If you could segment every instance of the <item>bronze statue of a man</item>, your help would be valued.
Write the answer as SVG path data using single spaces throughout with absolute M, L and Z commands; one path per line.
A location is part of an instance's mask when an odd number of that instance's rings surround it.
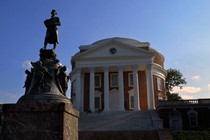
M 47 45 L 47 43 L 55 45 L 53 47 L 53 49 L 55 49 L 57 44 L 59 43 L 58 34 L 58 30 L 56 26 L 60 26 L 61 24 L 59 17 L 56 16 L 57 14 L 56 10 L 52 10 L 51 14 L 51 18 L 44 21 L 44 23 L 47 29 L 46 34 L 45 40 L 44 43 L 44 49 L 46 49 Z

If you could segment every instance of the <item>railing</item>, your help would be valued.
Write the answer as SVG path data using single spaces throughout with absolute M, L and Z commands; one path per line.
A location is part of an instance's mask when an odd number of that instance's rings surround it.
M 187 100 L 173 101 L 159 101 L 157 107 L 170 106 L 177 106 L 184 105 L 182 106 L 187 105 L 205 105 L 210 104 L 210 99 L 190 99 L 192 100 Z
M 157 128 L 153 120 L 151 113 L 151 111 L 149 111 L 149 115 L 152 122 L 153 127 L 157 133 L 158 137 L 159 140 L 160 140 L 160 134 L 158 130 L 158 126 Z

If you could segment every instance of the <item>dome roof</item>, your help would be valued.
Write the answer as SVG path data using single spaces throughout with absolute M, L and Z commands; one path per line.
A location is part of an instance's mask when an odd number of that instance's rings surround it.
M 128 38 L 116 37 L 112 37 L 114 38 L 109 38 L 100 40 L 93 43 L 90 45 L 99 45 L 104 43 L 108 41 L 114 40 L 119 41 L 124 43 L 133 45 L 142 43 L 144 42 L 140 42 L 140 41 Z

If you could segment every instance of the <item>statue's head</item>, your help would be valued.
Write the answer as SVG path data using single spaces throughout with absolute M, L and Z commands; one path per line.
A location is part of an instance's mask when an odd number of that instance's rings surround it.
M 66 68 L 68 67 L 64 66 L 62 67 L 61 67 L 60 71 L 64 72 L 68 69 Z
M 54 8 L 51 12 L 51 15 L 57 15 L 57 13 L 55 9 Z

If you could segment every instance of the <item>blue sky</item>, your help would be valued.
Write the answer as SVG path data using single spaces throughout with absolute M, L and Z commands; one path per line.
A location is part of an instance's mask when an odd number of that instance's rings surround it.
M 210 1 L 208 0 L 117 0 L 36 0 L 32 1 L 26 0 L 0 0 L 0 37 L 1 41 L 0 50 L 0 66 L 0 103 L 12 103 L 17 101 L 24 93 L 23 85 L 25 80 L 24 70 L 28 68 L 28 61 L 37 61 L 39 58 L 39 50 L 43 45 L 46 30 L 43 21 L 50 17 L 50 13 L 52 9 L 56 9 L 60 18 L 62 24 L 59 28 L 59 35 L 60 43 L 56 49 L 57 55 L 62 64 L 71 69 L 70 62 L 71 57 L 77 52 L 80 45 L 87 45 L 104 38 L 117 37 L 123 37 L 135 39 L 144 42 L 150 42 L 151 47 L 161 52 L 165 57 L 165 69 L 172 68 L 179 69 L 186 79 L 188 84 L 182 90 L 174 89 L 175 92 L 179 92 L 183 98 L 210 98 L 210 66 L 209 62 L 210 58 Z

